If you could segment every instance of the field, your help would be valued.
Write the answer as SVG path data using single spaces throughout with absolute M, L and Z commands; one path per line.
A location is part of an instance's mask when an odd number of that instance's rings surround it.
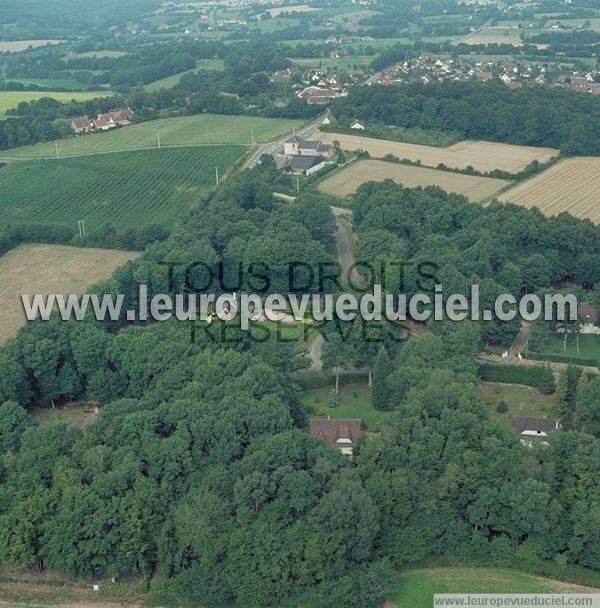
M 510 44 L 514 46 L 522 46 L 523 44 L 517 28 L 497 27 L 487 27 L 454 40 L 453 44 L 457 44 L 462 43 L 474 45 L 479 44 Z
M 568 337 L 566 350 L 563 350 L 564 340 L 564 336 L 559 334 L 555 334 L 550 337 L 549 343 L 541 353 L 545 355 L 554 355 L 565 356 L 577 359 L 596 359 L 600 364 L 600 336 L 592 334 L 581 334 L 579 340 L 579 354 L 577 351 L 577 346 L 576 337 L 572 335 Z M 531 353 L 531 357 L 535 356 Z
M 0 53 L 6 52 L 13 53 L 24 51 L 31 47 L 36 48 L 48 45 L 53 45 L 60 44 L 61 40 L 24 40 L 20 41 L 0 41 Z
M 283 13 L 300 13 L 311 12 L 319 9 L 312 8 L 308 5 L 304 4 L 305 5 L 297 5 L 285 6 L 274 8 L 269 9 L 265 12 L 270 13 L 271 17 L 277 17 Z
M 371 391 L 367 384 L 357 384 L 340 386 L 340 405 L 334 409 L 327 406 L 328 397 L 330 392 L 330 387 L 304 391 L 301 396 L 301 400 L 311 411 L 312 416 L 317 415 L 320 411 L 325 413 L 333 419 L 348 418 L 360 418 L 364 423 L 367 429 L 371 431 L 378 431 L 380 418 L 386 413 L 374 409 L 371 404 Z
M 373 54 L 368 56 L 358 55 L 348 55 L 335 58 L 324 57 L 308 58 L 295 58 L 291 59 L 293 63 L 304 68 L 324 68 L 347 69 L 351 69 L 357 66 L 368 66 L 374 58 Z
M 0 257 L 0 307 L 3 314 L 0 323 L 0 344 L 17 333 L 18 329 L 26 323 L 20 298 L 20 294 L 78 293 L 82 293 L 91 285 L 109 276 L 113 270 L 127 261 L 137 257 L 140 253 L 111 250 L 79 248 L 55 245 L 26 244 L 18 247 Z
M 106 97 L 114 94 L 111 92 L 105 91 L 83 92 L 42 92 L 20 91 L 0 91 L 0 114 L 5 112 L 8 109 L 16 108 L 20 102 L 27 102 L 45 97 L 50 97 L 60 102 L 65 103 L 73 100 L 78 101 L 85 101 L 99 97 Z
M 7 79 L 7 81 L 20 83 L 26 86 L 32 85 L 48 89 L 61 88 L 77 91 L 83 91 L 89 88 L 87 84 L 71 79 L 45 79 L 15 78 L 11 77 Z M 102 92 L 104 95 L 110 94 Z
M 561 593 L 567 594 L 586 593 L 599 593 L 597 589 L 557 581 L 503 568 L 467 568 L 449 567 L 409 571 L 401 574 L 396 581 L 391 604 L 392 608 L 431 608 L 433 604 L 433 594 L 438 593 Z
M 215 167 L 219 167 L 220 176 L 248 149 L 240 146 L 204 146 L 106 154 L 76 158 L 51 160 L 38 160 L 12 163 L 0 170 L 0 190 L 4 193 L 0 205 L 0 228 L 11 223 L 39 223 L 64 225 L 76 228 L 78 220 L 85 220 L 88 232 L 107 223 L 117 228 L 125 228 L 156 223 L 166 226 L 171 225 L 186 206 L 198 199 L 199 194 L 215 185 Z
M 502 194 L 498 199 L 504 202 L 510 202 L 529 207 L 538 207 L 545 215 L 552 216 L 564 212 L 568 212 L 577 217 L 589 219 L 596 223 L 600 223 L 600 207 L 598 203 L 597 196 L 600 189 L 600 158 L 594 157 L 580 157 L 563 160 L 545 171 L 519 184 Z
M 127 55 L 127 53 L 123 51 L 107 50 L 101 50 L 99 51 L 90 51 L 82 53 L 77 54 L 72 58 L 83 58 L 87 57 L 100 58 L 118 58 Z
M 553 400 L 552 396 L 544 395 L 535 389 L 524 385 L 484 382 L 479 383 L 479 389 L 485 402 L 489 407 L 490 418 L 507 428 L 512 428 L 512 420 L 514 416 L 547 417 L 552 417 Z M 509 408 L 507 413 L 498 413 L 496 409 L 499 401 L 505 401 Z
M 438 186 L 449 192 L 465 195 L 470 201 L 477 202 L 490 198 L 509 182 L 502 180 L 475 176 L 471 176 L 432 169 L 405 165 L 376 160 L 364 160 L 352 164 L 346 168 L 327 177 L 319 184 L 318 189 L 328 194 L 339 196 L 346 196 L 355 192 L 360 185 L 369 181 L 382 181 L 386 179 L 392 179 L 396 182 L 407 187 L 415 187 Z
M 265 142 L 283 135 L 300 126 L 301 122 L 297 120 L 277 119 L 243 116 L 230 116 L 207 114 L 156 120 L 138 124 L 106 133 L 97 133 L 58 141 L 59 156 L 78 156 L 105 152 L 153 148 L 157 147 L 157 132 L 160 132 L 161 146 L 167 146 L 218 144 L 251 144 L 253 128 L 255 142 Z M 56 158 L 56 143 L 51 141 L 0 152 L 0 159 Z
M 224 64 L 223 60 L 217 58 L 213 59 L 198 60 L 196 67 L 164 78 L 150 83 L 144 86 L 144 89 L 150 92 L 159 90 L 163 88 L 167 89 L 177 85 L 183 76 L 192 73 L 196 73 L 201 70 L 223 70 Z
M 345 150 L 365 150 L 373 157 L 382 158 L 389 153 L 401 159 L 407 159 L 414 162 L 419 161 L 425 166 L 436 167 L 441 163 L 451 168 L 464 169 L 470 165 L 478 171 L 487 172 L 497 169 L 513 173 L 519 172 L 535 159 L 544 164 L 558 154 L 558 150 L 547 148 L 524 146 L 518 146 L 494 142 L 465 140 L 445 148 L 421 145 L 335 133 L 319 133 L 319 140 L 332 144 L 336 139 Z

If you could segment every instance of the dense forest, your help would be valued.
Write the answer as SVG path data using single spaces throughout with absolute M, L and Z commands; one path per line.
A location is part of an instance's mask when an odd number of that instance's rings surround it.
M 354 118 L 407 128 L 433 129 L 458 132 L 466 139 L 479 139 L 516 144 L 559 148 L 564 154 L 579 155 L 600 155 L 600 98 L 547 87 L 527 87 L 512 90 L 496 80 L 485 83 L 465 82 L 451 82 L 423 84 L 418 83 L 387 87 L 377 86 L 352 88 L 347 97 L 337 98 L 331 105 L 332 113 L 344 125 Z
M 383 433 L 362 440 L 351 462 L 304 431 L 307 421 L 294 374 L 308 363 L 296 344 L 252 341 L 234 325 L 199 328 L 191 342 L 188 324 L 170 322 L 145 325 L 88 321 L 68 322 L 32 322 L 0 349 L 0 497 L 0 560 L 8 565 L 58 569 L 75 576 L 118 576 L 133 572 L 148 578 L 156 601 L 196 601 L 208 606 L 263 606 L 368 608 L 378 606 L 388 591 L 392 570 L 442 559 L 549 569 L 563 577 L 576 565 L 591 570 L 600 569 L 600 540 L 592 524 L 600 497 L 600 415 L 594 410 L 600 379 L 583 374 L 568 394 L 573 428 L 551 436 L 549 448 L 525 448 L 512 433 L 490 422 L 476 385 L 481 332 L 471 323 L 435 325 L 427 335 L 387 347 L 398 363 L 381 384 L 386 355 L 378 355 L 375 380 L 390 412 Z M 482 208 L 435 189 L 409 190 L 388 183 L 362 186 L 355 207 L 361 257 L 372 260 L 403 256 L 439 261 L 442 279 L 454 287 L 475 276 L 490 276 L 490 288 L 536 289 L 570 277 L 587 251 L 598 251 L 598 227 L 566 216 L 554 220 L 514 206 Z M 166 241 L 150 244 L 139 261 L 128 263 L 93 289 L 99 293 L 125 293 L 128 307 L 135 304 L 138 282 L 149 284 L 150 294 L 168 291 L 170 280 L 166 259 L 177 264 L 172 277 L 178 287 L 185 281 L 185 264 L 202 261 L 235 277 L 239 263 L 266 263 L 273 269 L 270 290 L 286 292 L 288 261 L 301 261 L 312 267 L 327 260 L 335 226 L 326 199 L 306 192 L 292 206 L 271 197 L 271 166 L 266 164 L 229 180 L 184 216 Z M 63 425 L 36 426 L 23 407 L 33 401 L 49 406 L 82 396 L 104 404 L 100 419 L 85 431 Z M 192 286 L 202 280 L 200 267 L 187 277 Z

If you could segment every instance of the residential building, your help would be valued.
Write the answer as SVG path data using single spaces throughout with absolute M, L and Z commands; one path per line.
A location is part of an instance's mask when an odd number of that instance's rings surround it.
M 343 454 L 351 456 L 356 445 L 362 434 L 360 419 L 324 419 L 319 418 L 310 420 L 310 436 L 324 439 L 330 445 L 338 448 Z

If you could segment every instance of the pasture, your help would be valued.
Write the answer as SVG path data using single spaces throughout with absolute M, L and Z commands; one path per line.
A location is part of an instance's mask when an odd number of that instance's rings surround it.
M 8 41 L 0 41 L 0 53 L 17 53 L 32 48 L 37 48 L 45 46 L 61 44 L 61 40 L 45 40 L 30 40 Z
M 598 593 L 598 589 L 553 580 L 505 568 L 461 567 L 447 567 L 445 568 L 432 568 L 408 571 L 400 574 L 395 584 L 390 606 L 394 608 L 431 608 L 433 604 L 433 596 L 437 593 L 492 593 L 496 594 L 511 593 L 552 593 L 561 594 Z
M 108 152 L 153 148 L 157 148 L 157 135 L 160 131 L 160 139 L 162 147 L 187 145 L 192 146 L 211 144 L 251 144 L 253 129 L 255 142 L 265 142 L 286 134 L 302 124 L 299 120 L 278 119 L 243 116 L 229 116 L 209 114 L 196 115 L 162 119 L 137 124 L 121 129 L 58 140 L 59 156 L 78 156 Z M 0 152 L 0 159 L 56 158 L 56 142 L 50 141 Z
M 355 193 L 359 186 L 370 181 L 382 181 L 386 179 L 390 179 L 406 187 L 418 187 L 437 186 L 449 192 L 465 195 L 471 202 L 479 202 L 490 198 L 506 185 L 507 181 L 483 177 L 472 176 L 420 167 L 405 165 L 377 160 L 364 160 L 356 162 L 341 170 L 328 176 L 318 185 L 318 189 L 324 193 L 336 196 L 345 196 Z
M 313 8 L 306 4 L 301 5 L 296 5 L 284 6 L 268 9 L 265 12 L 270 14 L 271 17 L 277 17 L 282 14 L 289 13 L 300 13 L 311 12 L 319 9 Z
M 343 149 L 351 151 L 363 150 L 376 158 L 382 158 L 388 154 L 414 162 L 420 161 L 423 165 L 433 167 L 443 164 L 450 168 L 464 169 L 470 166 L 481 172 L 489 172 L 497 169 L 513 173 L 519 172 L 534 160 L 544 163 L 559 154 L 557 149 L 513 145 L 493 142 L 464 140 L 444 148 L 350 135 L 327 132 L 323 132 L 317 136 L 323 142 L 331 144 L 337 140 Z
M 215 166 L 223 177 L 229 167 L 243 155 L 247 148 L 240 146 L 204 146 L 106 154 L 76 158 L 19 162 L 9 164 L 0 170 L 0 190 L 4 193 L 0 205 L 0 229 L 8 224 L 31 223 L 66 225 L 76 229 L 78 220 L 84 220 L 88 232 L 107 224 L 123 229 L 155 223 L 170 227 L 184 209 L 215 184 Z
M 469 44 L 473 45 L 508 44 L 518 47 L 523 45 L 518 28 L 500 27 L 485 27 L 454 40 L 452 44 Z
M 19 78 L 9 77 L 11 78 L 5 79 L 9 82 L 16 82 L 28 86 L 32 86 L 41 87 L 45 89 L 65 89 L 73 91 L 83 91 L 88 88 L 88 84 L 71 79 L 53 79 Z
M 0 308 L 3 314 L 0 323 L 0 344 L 9 338 L 14 337 L 25 321 L 20 295 L 39 293 L 45 295 L 50 293 L 81 294 L 91 285 L 111 275 L 112 271 L 127 261 L 138 257 L 140 253 L 113 250 L 82 248 L 58 245 L 36 244 L 25 244 L 12 250 L 0 257 Z
M 515 203 L 529 208 L 536 207 L 546 215 L 551 216 L 564 212 L 568 212 L 576 217 L 589 219 L 596 223 L 600 223 L 600 205 L 598 201 L 598 193 L 600 189 L 600 157 L 579 157 L 566 159 L 556 164 L 545 171 L 519 184 L 505 192 L 499 197 L 499 201 Z
M 37 100 L 43 97 L 50 97 L 62 103 L 66 103 L 72 101 L 85 101 L 99 97 L 107 97 L 115 94 L 108 91 L 102 91 L 52 92 L 18 91 L 0 91 L 0 114 L 5 112 L 6 110 L 16 108 L 22 102 L 28 102 Z
M 168 89 L 173 87 L 179 83 L 182 77 L 188 74 L 196 73 L 202 70 L 223 70 L 224 66 L 223 60 L 218 58 L 214 58 L 212 59 L 208 59 L 198 60 L 195 68 L 181 72 L 175 74 L 152 82 L 145 85 L 144 89 L 150 92 L 157 91 L 163 88 Z

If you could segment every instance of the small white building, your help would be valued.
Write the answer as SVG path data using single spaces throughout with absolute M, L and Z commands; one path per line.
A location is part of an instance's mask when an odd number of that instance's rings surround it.
M 365 130 L 365 126 L 357 119 L 355 119 L 350 123 L 349 128 L 355 130 Z

